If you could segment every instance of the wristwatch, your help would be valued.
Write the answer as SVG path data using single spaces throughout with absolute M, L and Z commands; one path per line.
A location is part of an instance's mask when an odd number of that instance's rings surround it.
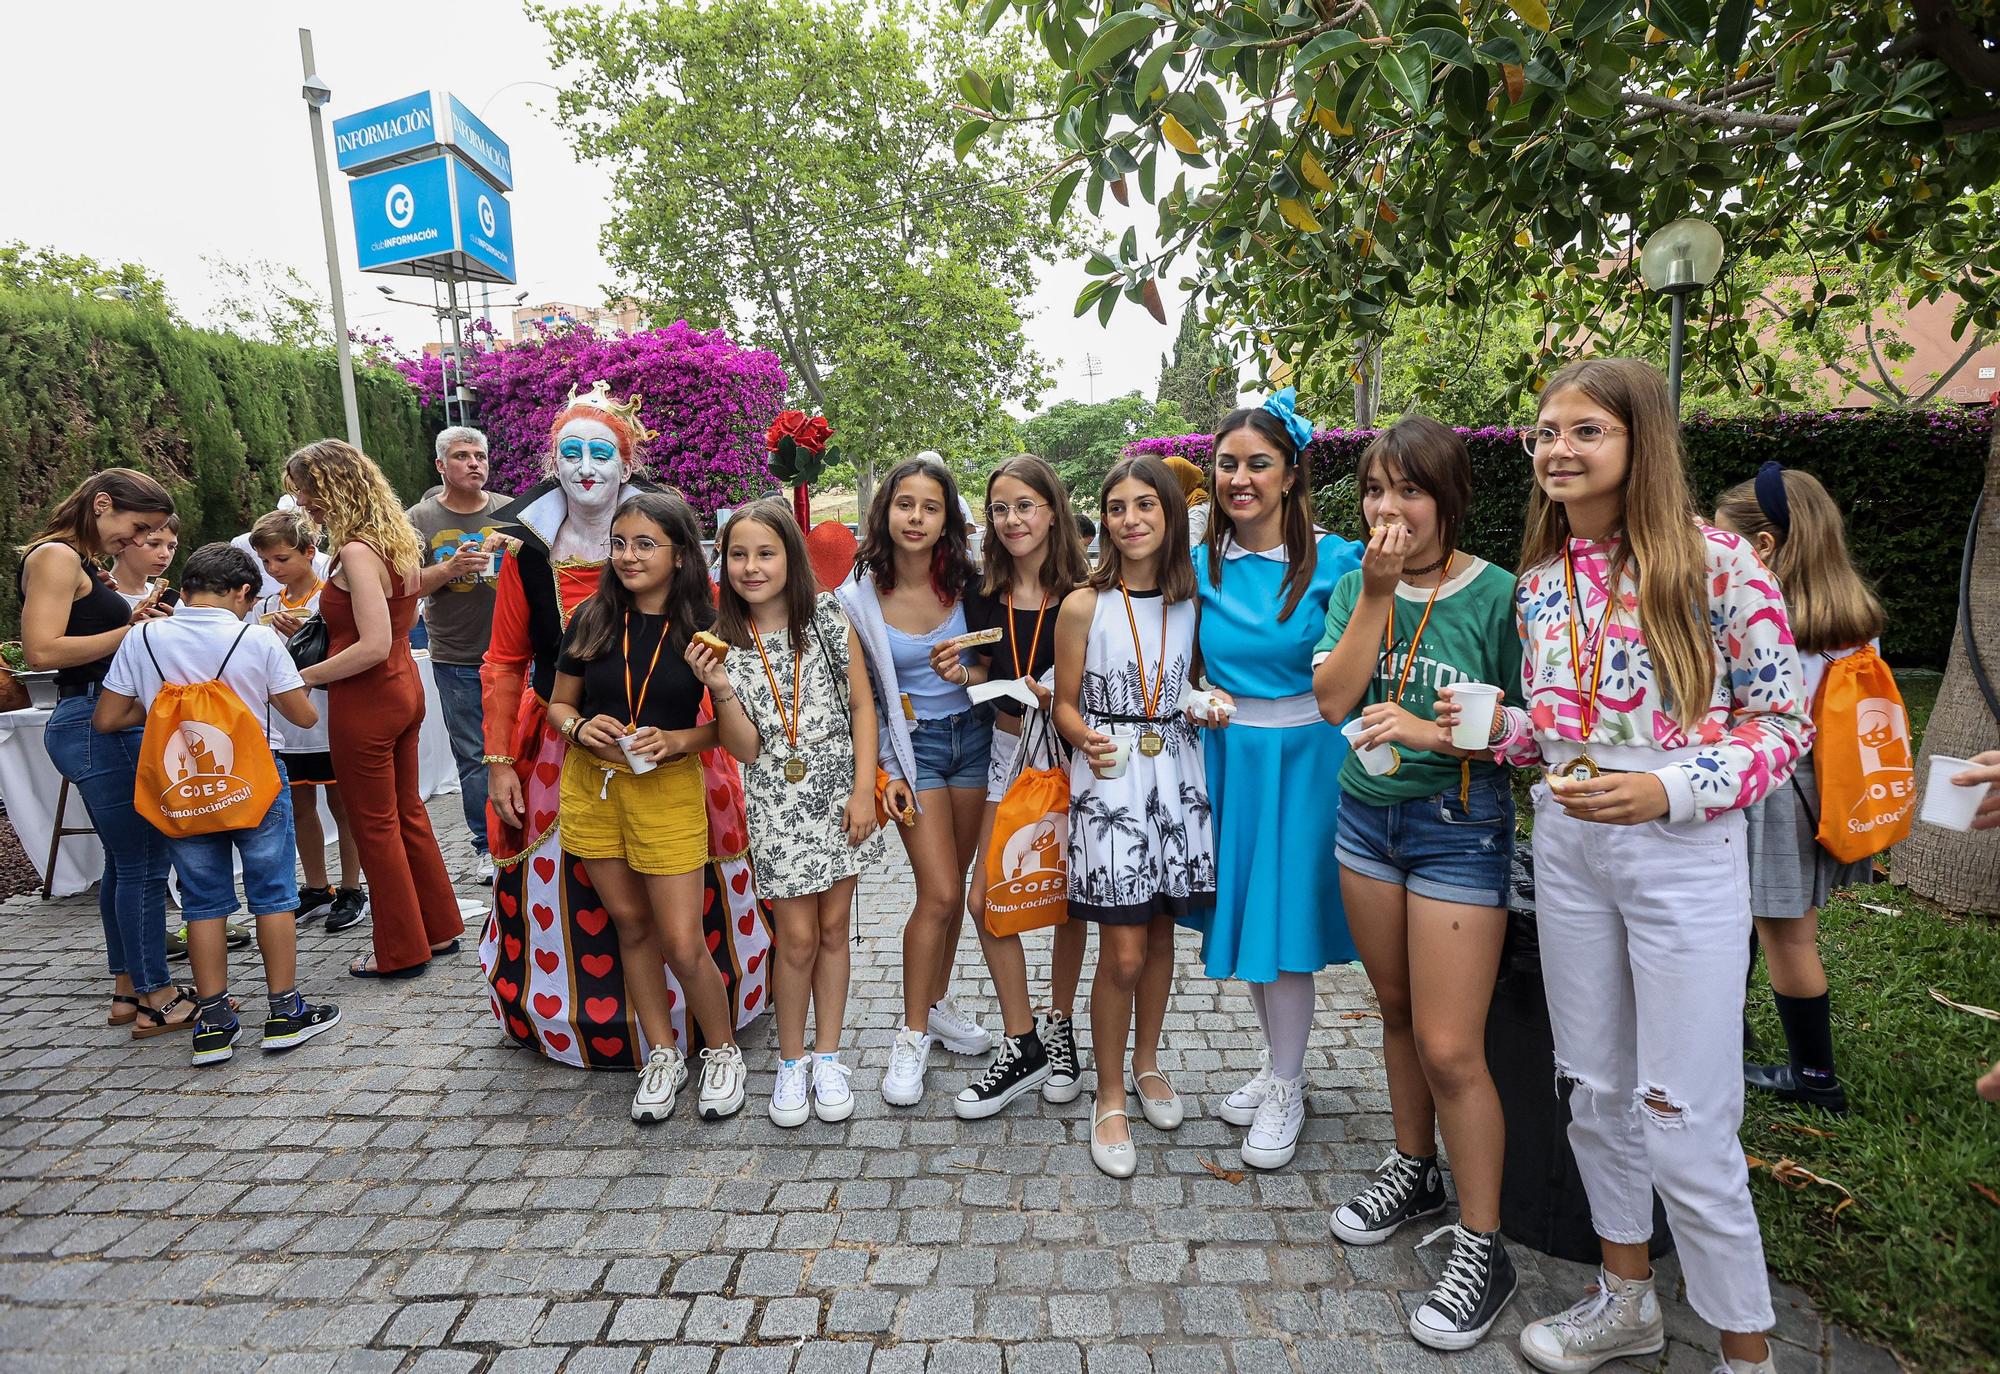
M 567 740 L 573 741 L 581 727 L 583 719 L 579 713 L 567 719 L 559 729 L 559 733 Z

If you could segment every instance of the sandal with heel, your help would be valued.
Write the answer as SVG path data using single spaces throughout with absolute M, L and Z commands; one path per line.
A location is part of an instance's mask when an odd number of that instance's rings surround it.
M 136 1008 L 140 1005 L 138 997 L 131 995 L 113 993 L 110 999 L 116 1009 L 107 1015 L 105 1025 L 115 1027 L 131 1025 L 137 1018 Z
M 141 1001 L 136 1003 L 131 1037 L 136 1040 L 183 1031 L 191 1031 L 198 1017 L 198 1004 L 187 988 L 175 987 L 175 997 L 157 1008 L 149 1007 Z M 185 1005 L 188 1010 L 184 1017 L 171 1016 L 174 1009 Z

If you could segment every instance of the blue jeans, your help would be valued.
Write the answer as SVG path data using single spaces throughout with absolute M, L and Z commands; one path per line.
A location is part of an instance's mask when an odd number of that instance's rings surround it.
M 913 791 L 920 792 L 947 787 L 986 790 L 991 743 L 993 711 L 991 705 L 976 705 L 949 717 L 922 719 L 910 723 L 910 738 L 918 776 L 909 780 Z
M 169 856 L 180 881 L 183 916 L 187 922 L 232 917 L 239 909 L 234 859 L 240 853 L 243 894 L 253 917 L 297 911 L 299 896 L 295 874 L 297 859 L 289 781 L 282 759 L 277 761 L 280 789 L 260 824 L 252 828 L 220 831 L 168 840 Z
M 1474 780 L 1464 801 L 1455 785 L 1436 795 L 1411 799 L 1387 806 L 1372 805 L 1350 796 L 1342 798 L 1335 847 L 1337 863 L 1365 877 L 1405 888 L 1409 893 L 1432 900 L 1481 907 L 1504 907 L 1507 899 L 1514 840 L 1514 803 L 1504 770 Z
M 99 890 L 99 905 L 111 975 L 130 975 L 135 991 L 142 994 L 169 987 L 165 923 L 168 859 L 165 836 L 135 811 L 133 796 L 144 731 L 138 727 L 110 734 L 98 734 L 91 726 L 96 694 L 59 700 L 45 728 L 45 744 L 51 761 L 82 798 L 106 855 Z
M 464 816 L 477 854 L 488 853 L 487 816 L 488 783 L 484 754 L 482 697 L 479 665 L 440 664 L 433 659 L 432 666 L 459 779 Z

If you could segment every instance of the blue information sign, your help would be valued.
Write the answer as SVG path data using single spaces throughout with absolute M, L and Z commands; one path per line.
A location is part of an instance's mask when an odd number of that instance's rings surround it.
M 508 284 L 516 279 L 510 209 L 505 196 L 454 155 L 446 154 L 352 178 L 349 188 L 360 269 L 432 276 L 449 275 Z
M 500 191 L 513 189 L 511 154 L 507 144 L 448 91 L 423 91 L 334 121 L 336 162 L 340 170 L 354 176 L 384 166 L 422 159 L 448 149 L 456 152 Z
M 466 259 L 487 269 L 486 279 L 511 283 L 516 281 L 510 207 L 506 197 L 454 155 L 443 159 L 451 165 L 456 209 L 459 251 Z M 467 275 L 482 275 L 470 270 Z
M 504 191 L 513 189 L 511 154 L 507 144 L 500 139 L 454 96 L 440 92 L 435 95 L 450 114 L 450 129 L 443 141 L 455 149 L 493 185 Z

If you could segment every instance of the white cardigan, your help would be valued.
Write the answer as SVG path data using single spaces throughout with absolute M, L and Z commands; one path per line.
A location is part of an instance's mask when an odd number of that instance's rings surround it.
M 909 781 L 913 788 L 917 773 L 908 722 L 903 713 L 900 690 L 878 593 L 870 573 L 859 567 L 835 592 L 862 648 L 865 665 L 875 693 L 878 716 L 878 763 L 895 779 Z

